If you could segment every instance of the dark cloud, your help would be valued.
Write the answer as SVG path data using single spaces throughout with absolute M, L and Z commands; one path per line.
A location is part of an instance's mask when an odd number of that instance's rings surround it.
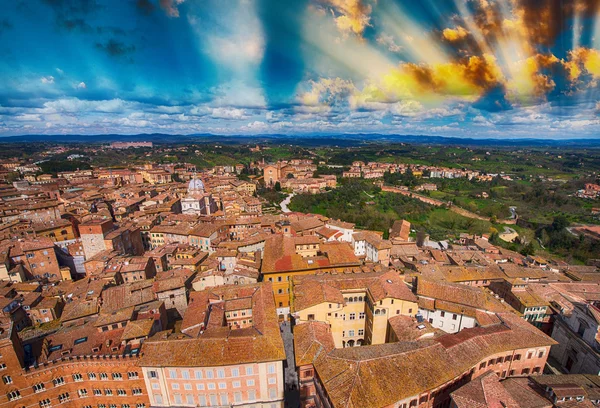
M 42 0 L 42 2 L 55 9 L 57 13 L 66 14 L 88 14 L 96 11 L 104 7 L 98 4 L 96 0 Z
M 104 43 L 96 43 L 96 48 L 106 53 L 110 56 L 115 57 L 123 57 L 133 53 L 136 48 L 134 45 L 127 45 L 122 42 L 118 41 L 114 39 L 110 39 L 110 40 Z
M 8 20 L 4 19 L 5 20 L 0 20 L 0 34 L 1 34 L 5 31 L 13 28 L 13 25 Z
M 136 5 L 137 9 L 142 13 L 148 15 L 152 13 L 154 11 L 155 7 L 153 3 L 149 0 L 137 0 Z

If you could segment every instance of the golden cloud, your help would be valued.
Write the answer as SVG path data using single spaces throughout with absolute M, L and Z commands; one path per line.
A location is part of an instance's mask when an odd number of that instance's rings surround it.
M 455 29 L 447 28 L 443 30 L 442 34 L 443 36 L 447 41 L 454 42 L 464 39 L 469 33 L 467 30 L 460 26 L 457 26 Z
M 563 62 L 569 74 L 569 79 L 573 82 L 577 81 L 583 73 L 588 73 L 595 79 L 600 78 L 600 52 L 599 50 L 582 47 L 579 47 L 570 51 L 567 61 Z
M 335 21 L 339 31 L 345 35 L 352 34 L 362 37 L 364 31 L 369 24 L 372 7 L 363 0 L 322 0 L 331 6 L 334 12 Z

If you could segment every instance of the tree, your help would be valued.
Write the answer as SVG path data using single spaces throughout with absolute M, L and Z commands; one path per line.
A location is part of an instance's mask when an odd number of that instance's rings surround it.
M 281 185 L 279 181 L 278 180 L 275 184 L 275 190 L 277 191 L 281 191 Z
M 418 247 L 422 247 L 425 241 L 426 235 L 425 231 L 421 230 L 419 230 L 416 235 L 416 243 Z
M 530 242 L 522 248 L 520 252 L 522 256 L 523 255 L 525 256 L 534 255 L 535 253 L 535 248 L 533 244 L 533 242 Z
M 552 230 L 556 232 L 560 232 L 569 226 L 570 223 L 566 217 L 567 216 L 561 215 L 555 216 L 552 225 Z

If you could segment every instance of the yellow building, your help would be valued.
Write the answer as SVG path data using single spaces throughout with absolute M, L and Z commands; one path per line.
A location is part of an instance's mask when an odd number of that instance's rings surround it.
M 417 314 L 418 306 L 416 297 L 396 272 L 373 273 L 338 275 L 298 276 L 292 278 L 291 290 L 292 300 L 291 313 L 297 323 L 312 321 L 321 321 L 329 324 L 336 348 L 385 343 L 388 329 L 388 319 L 400 315 L 411 316 Z
M 63 219 L 59 219 L 53 221 L 36 223 L 32 224 L 32 228 L 33 228 L 37 236 L 46 237 L 50 239 L 55 242 L 59 242 L 68 240 L 72 240 L 76 238 L 75 232 L 73 226 L 70 221 Z
M 274 235 L 265 241 L 264 252 L 261 271 L 263 275 L 263 280 L 272 282 L 277 312 L 280 319 L 286 318 L 290 311 L 290 281 L 293 276 L 314 275 L 318 273 L 329 272 L 343 273 L 348 272 L 360 272 L 361 263 L 355 255 L 351 246 L 347 243 L 337 242 L 321 243 L 313 237 L 286 237 L 282 235 Z

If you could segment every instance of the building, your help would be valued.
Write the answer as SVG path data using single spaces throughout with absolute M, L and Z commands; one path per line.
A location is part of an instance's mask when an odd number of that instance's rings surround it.
M 514 314 L 497 314 L 497 323 L 484 327 L 466 329 L 460 332 L 417 341 L 406 341 L 351 348 L 335 348 L 328 324 L 314 321 L 297 325 L 294 332 L 295 357 L 300 380 L 301 407 L 390 407 L 407 408 L 411 407 L 428 408 L 446 406 L 450 403 L 450 394 L 473 379 L 493 370 L 501 378 L 535 375 L 541 374 L 549 354 L 550 347 L 556 342 L 528 323 Z
M 349 244 L 340 242 L 322 243 L 315 237 L 306 236 L 298 237 L 288 237 L 281 235 L 274 235 L 266 239 L 261 270 L 264 281 L 272 282 L 277 310 L 280 319 L 286 319 L 290 311 L 290 281 L 293 276 L 300 275 L 313 275 L 324 272 L 330 272 L 359 271 L 360 262 L 354 254 Z
M 214 213 L 218 210 L 218 205 L 210 193 L 205 192 L 204 182 L 195 177 L 189 182 L 187 196 L 181 199 L 182 214 L 197 214 L 210 215 Z
M 416 293 L 419 299 L 419 314 L 434 327 L 438 328 L 448 333 L 455 333 L 467 328 L 472 328 L 478 325 L 484 326 L 496 321 L 495 313 L 512 312 L 511 308 L 493 296 L 479 288 L 458 284 L 419 278 L 417 282 Z
M 407 316 L 416 315 L 418 308 L 417 299 L 397 273 L 389 272 L 382 274 L 352 274 L 348 276 L 343 275 L 295 276 L 292 280 L 292 315 L 297 324 L 313 321 L 326 322 L 329 326 L 336 348 L 359 346 L 366 344 L 384 344 L 388 319 L 400 315 Z
M 553 326 L 552 338 L 556 340 L 559 344 L 552 349 L 551 354 L 567 373 L 576 374 L 587 374 L 600 375 L 600 309 L 591 304 L 576 302 L 570 315 L 561 315 L 557 316 Z
M 285 353 L 277 321 L 270 284 L 258 284 L 232 287 L 222 287 L 194 293 L 181 327 L 182 334 L 177 335 L 164 332 L 145 342 L 141 365 L 146 384 L 146 389 L 150 390 L 150 404 L 154 407 L 236 406 L 243 407 L 284 407 L 284 387 L 283 364 Z
M 144 251 L 140 228 L 133 226 L 126 226 L 116 227 L 110 219 L 94 219 L 80 224 L 79 229 L 82 243 L 86 259 L 92 258 L 97 254 L 103 251 L 116 251 L 122 254 L 137 255 L 142 255 Z

